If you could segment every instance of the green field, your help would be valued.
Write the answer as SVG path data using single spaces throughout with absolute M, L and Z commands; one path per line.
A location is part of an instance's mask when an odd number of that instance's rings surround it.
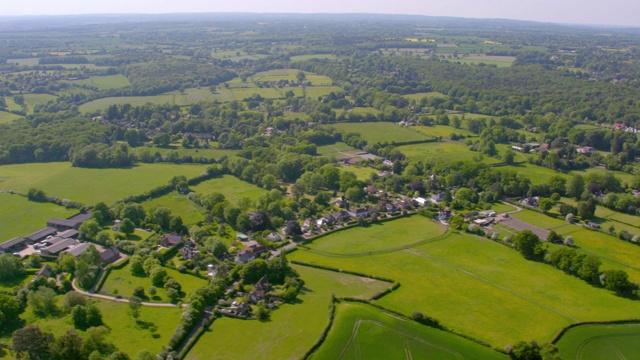
M 559 349 L 559 354 L 563 359 L 572 360 L 598 360 L 621 359 L 640 359 L 640 324 L 626 324 L 606 325 L 582 325 L 568 330 L 559 340 L 556 344 Z
M 338 303 L 336 310 L 336 318 L 327 338 L 323 344 L 316 352 L 312 354 L 311 359 L 405 359 L 509 359 L 505 355 L 466 339 L 450 333 L 410 321 L 368 305 L 356 303 Z
M 316 340 L 330 320 L 328 312 L 332 294 L 341 297 L 357 297 L 366 299 L 389 287 L 391 284 L 374 280 L 301 266 L 294 266 L 306 283 L 297 303 L 283 305 L 271 313 L 270 320 L 265 322 L 240 320 L 223 317 L 215 320 L 209 329 L 205 332 L 185 359 L 190 360 L 221 359 L 300 359 Z M 251 341 L 238 341 L 238 334 L 250 334 Z
M 223 177 L 210 180 L 201 183 L 196 186 L 191 188 L 194 192 L 201 194 L 210 194 L 216 192 L 223 194 L 231 203 L 235 203 L 239 199 L 245 197 L 255 200 L 267 192 L 267 191 L 256 186 L 238 179 L 236 177 L 229 175 L 224 175 Z
M 462 142 L 456 141 L 451 141 L 447 142 L 443 142 L 419 144 L 400 146 L 396 148 L 404 154 L 405 154 L 408 159 L 415 161 L 423 161 L 430 160 L 451 162 L 452 161 L 474 161 L 474 158 L 482 155 L 481 153 L 472 151 Z M 483 162 L 488 163 L 496 163 L 500 160 L 486 156 L 483 156 Z
M 257 73 L 249 78 L 253 81 L 278 81 L 282 80 L 297 81 L 297 75 L 300 70 L 294 69 L 279 69 L 263 72 Z M 305 72 L 306 77 L 306 81 L 311 82 L 312 86 L 331 85 L 333 82 L 329 77 L 321 75 Z
M 381 122 L 377 122 L 375 123 L 340 123 L 329 125 L 332 127 L 340 131 L 347 133 L 358 133 L 368 142 L 378 142 L 383 143 L 402 142 L 426 140 L 430 139 L 431 137 L 409 129 L 407 128 L 401 127 L 393 123 Z
M 129 304 L 93 299 L 103 315 L 103 322 L 111 331 L 105 340 L 112 343 L 119 349 L 129 354 L 133 358 L 141 349 L 147 349 L 158 354 L 169 341 L 180 321 L 180 310 L 175 308 L 153 307 L 142 307 L 137 324 L 129 314 Z M 62 336 L 67 330 L 74 329 L 70 314 L 64 314 L 60 317 L 36 318 L 28 307 L 22 316 L 28 324 L 37 324 L 42 331 L 51 332 L 56 336 Z M 84 332 L 77 330 L 82 336 Z M 157 328 L 152 332 L 152 326 Z M 63 296 L 59 296 L 60 302 Z
M 342 142 L 338 142 L 330 145 L 319 146 L 317 149 L 317 153 L 321 155 L 330 156 L 334 156 L 338 158 L 346 156 L 352 156 L 356 153 L 361 151 L 360 150 L 352 147 Z
M 406 246 L 408 237 L 417 240 L 426 235 L 418 226 L 408 230 L 405 223 L 394 221 L 380 225 L 389 236 L 385 245 L 389 248 L 402 247 L 398 251 L 362 256 L 366 250 L 379 250 L 382 242 L 373 242 L 369 248 L 357 241 L 367 229 L 355 228 L 329 235 L 313 242 L 309 250 L 301 249 L 291 254 L 291 259 L 391 278 L 403 284 L 399 289 L 377 301 L 381 305 L 408 315 L 417 310 L 439 319 L 444 326 L 487 342 L 500 348 L 518 341 L 535 339 L 541 342 L 549 341 L 561 327 L 580 321 L 600 321 L 632 318 L 640 316 L 640 303 L 615 296 L 606 290 L 595 288 L 546 264 L 525 260 L 518 252 L 488 240 L 472 236 L 453 234 L 416 247 Z M 350 245 L 354 238 L 359 254 Z
M 437 92 L 422 92 L 424 93 L 419 93 L 409 94 L 403 95 L 404 97 L 409 99 L 410 100 L 420 101 L 424 98 L 433 98 L 448 99 L 449 97 L 450 96 Z
M 95 87 L 99 90 L 116 89 L 125 87 L 131 85 L 128 79 L 123 75 L 94 76 L 86 79 L 71 81 L 64 81 L 67 83 L 77 85 L 83 85 Z
M 198 206 L 185 195 L 182 195 L 174 191 L 173 193 L 154 199 L 142 203 L 142 206 L 148 211 L 152 211 L 159 207 L 166 207 L 172 210 L 172 215 L 181 217 L 185 226 L 193 225 L 204 220 L 204 216 L 202 210 L 198 208 Z
M 224 156 L 230 157 L 236 155 L 239 150 L 220 149 L 214 148 L 214 144 L 212 144 L 212 148 L 206 149 L 202 148 L 198 149 L 194 148 L 185 148 L 177 144 L 172 144 L 169 148 L 165 148 L 146 146 L 142 146 L 135 149 L 135 153 L 139 155 L 148 149 L 152 155 L 159 153 L 164 156 L 166 156 L 173 151 L 177 152 L 180 157 L 187 155 L 194 157 L 202 157 L 218 159 Z
M 119 295 L 128 298 L 132 296 L 135 288 L 141 285 L 146 291 L 153 285 L 149 277 L 140 277 L 132 275 L 130 271 L 130 265 L 128 264 L 121 269 L 114 270 L 109 274 L 107 279 L 100 290 L 101 294 L 113 296 Z M 174 269 L 166 268 L 168 275 L 173 277 L 178 282 L 182 285 L 182 292 L 186 295 L 201 287 L 207 285 L 208 281 L 192 275 L 181 273 Z M 166 294 L 166 289 L 158 287 L 156 295 L 147 300 L 149 301 L 158 302 L 169 302 L 170 300 Z
M 464 64 L 478 65 L 480 64 L 491 65 L 495 65 L 498 67 L 510 67 L 516 58 L 512 56 L 498 56 L 476 55 L 464 56 L 466 57 L 458 58 L 446 59 L 447 61 Z
M 199 175 L 206 169 L 206 165 L 143 164 L 127 169 L 91 169 L 72 167 L 70 162 L 60 162 L 56 163 L 40 163 L 0 166 L 0 189 L 13 190 L 26 193 L 30 187 L 35 187 L 44 190 L 48 195 L 81 202 L 88 205 L 103 201 L 110 204 L 126 196 L 145 192 L 158 186 L 166 184 L 173 176 L 182 175 L 191 178 Z
M 38 203 L 29 201 L 24 197 L 7 193 L 0 192 L 0 223 L 4 225 L 0 227 L 0 243 L 12 238 L 22 236 L 26 236 L 40 229 L 45 228 L 48 220 L 52 218 L 67 218 L 77 213 L 77 210 L 72 210 L 56 205 L 49 203 Z
M 437 125 L 433 126 L 419 126 L 411 127 L 411 129 L 419 132 L 431 137 L 442 136 L 444 140 L 450 139 L 452 134 L 454 133 L 458 135 L 470 136 L 475 137 L 476 135 L 469 131 L 462 129 L 457 129 L 453 127 L 441 125 Z
M 11 122 L 22 117 L 22 116 L 7 112 L 1 111 L 0 112 L 0 124 L 7 123 Z
M 103 110 L 112 105 L 120 105 L 129 104 L 133 106 L 141 106 L 148 103 L 157 104 L 166 104 L 183 106 L 205 101 L 213 101 L 217 99 L 219 95 L 211 93 L 209 88 L 192 88 L 184 90 L 184 93 L 177 91 L 154 96 L 141 96 L 119 97 L 109 97 L 91 101 L 79 106 L 79 111 L 83 113 L 89 113 Z
M 33 114 L 35 107 L 39 105 L 44 105 L 51 101 L 55 101 L 57 98 L 57 96 L 48 94 L 24 94 L 24 101 L 27 106 L 27 114 Z
M 324 60 L 325 59 L 332 60 L 336 59 L 336 56 L 332 54 L 315 54 L 311 55 L 302 55 L 292 56 L 289 60 L 293 62 L 296 61 L 304 61 L 314 59 L 320 59 Z

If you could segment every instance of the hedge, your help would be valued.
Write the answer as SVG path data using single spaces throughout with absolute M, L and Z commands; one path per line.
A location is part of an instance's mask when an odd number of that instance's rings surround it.
M 302 359 L 308 359 L 316 350 L 320 348 L 326 339 L 333 325 L 335 318 L 335 305 L 336 299 L 333 294 L 330 304 L 329 313 L 329 322 L 325 328 L 311 348 L 303 355 Z
M 178 354 L 178 359 L 184 359 L 184 358 L 197 342 L 205 331 L 208 329 L 217 316 L 213 315 L 207 321 L 203 323 L 188 341 L 184 344 L 182 348 Z
M 630 319 L 628 320 L 623 320 L 605 321 L 599 322 L 595 321 L 589 322 L 580 322 L 571 324 L 565 327 L 558 332 L 554 337 L 550 343 L 555 345 L 566 332 L 571 329 L 575 327 L 586 325 L 606 325 L 629 324 L 640 324 L 640 319 Z
M 340 269 L 327 266 L 320 265 L 307 263 L 295 260 L 291 260 L 290 262 L 297 265 L 304 266 L 330 271 L 358 276 L 365 277 L 381 281 L 392 283 L 396 283 L 394 280 L 377 276 L 364 273 L 345 270 Z

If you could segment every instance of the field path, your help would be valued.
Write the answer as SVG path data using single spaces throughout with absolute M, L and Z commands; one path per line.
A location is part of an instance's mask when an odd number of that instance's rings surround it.
M 410 249 L 408 250 L 416 254 L 433 260 L 443 264 L 447 266 L 457 270 L 465 274 L 475 278 L 490 285 L 527 301 L 537 306 L 562 316 L 571 320 L 574 322 L 580 322 L 580 320 L 547 306 L 525 296 L 493 282 L 478 275 L 430 255 L 416 249 Z
M 75 291 L 82 295 L 89 297 L 105 300 L 124 303 L 129 303 L 129 299 L 120 298 L 88 292 L 80 289 L 76 284 L 76 279 L 74 278 L 72 282 L 72 286 Z M 141 302 L 141 306 L 158 307 L 177 307 L 177 305 L 172 303 L 159 303 Z M 188 304 L 183 304 L 184 307 Z

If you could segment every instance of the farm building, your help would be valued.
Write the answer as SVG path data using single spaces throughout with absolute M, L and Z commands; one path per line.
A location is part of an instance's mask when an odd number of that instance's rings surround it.
M 52 227 L 47 227 L 31 234 L 25 237 L 30 243 L 34 243 L 39 242 L 45 239 L 49 236 L 55 235 L 57 233 L 57 229 Z
M 12 239 L 7 241 L 0 244 L 0 254 L 17 252 L 25 248 L 28 242 L 28 239 L 24 238 L 14 238 Z
M 79 234 L 78 230 L 73 229 L 69 229 L 58 234 L 57 236 L 63 238 L 78 238 Z
M 50 245 L 47 246 L 40 249 L 42 255 L 56 255 L 61 252 L 75 245 L 78 242 L 74 239 L 52 238 L 54 239 L 49 240 Z
M 64 230 L 73 229 L 77 230 L 81 224 L 90 218 L 91 214 L 90 212 L 86 213 L 81 213 L 67 219 L 56 219 L 58 218 L 51 219 L 47 222 L 47 226 L 55 228 L 59 230 Z
M 108 264 L 115 261 L 120 257 L 120 253 L 116 247 L 114 246 L 110 246 L 112 247 L 107 248 L 99 254 L 101 262 L 105 264 Z
M 67 253 L 71 254 L 75 257 L 77 257 L 86 252 L 91 244 L 86 242 L 85 243 L 81 243 L 74 246 L 66 250 L 65 253 Z
M 41 267 L 41 268 L 35 275 L 33 280 L 34 280 L 39 277 L 41 277 L 48 278 L 53 276 L 55 272 L 54 271 L 52 267 L 48 264 L 46 264 Z

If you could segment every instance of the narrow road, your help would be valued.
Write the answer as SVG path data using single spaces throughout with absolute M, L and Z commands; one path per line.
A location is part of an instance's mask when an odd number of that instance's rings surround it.
M 111 301 L 125 303 L 129 303 L 129 299 L 120 298 L 88 292 L 80 289 L 76 284 L 76 279 L 72 279 L 72 286 L 75 291 L 83 295 L 88 297 Z M 158 303 L 142 302 L 141 304 L 142 306 L 157 307 L 177 307 L 177 304 L 167 303 Z M 183 306 L 187 306 L 184 303 Z

